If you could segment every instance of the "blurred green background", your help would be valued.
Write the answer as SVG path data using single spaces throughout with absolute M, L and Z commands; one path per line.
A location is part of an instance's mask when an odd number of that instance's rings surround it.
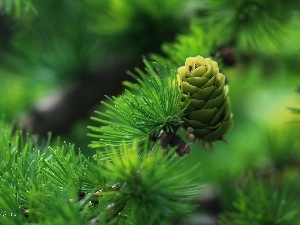
M 201 162 L 198 172 L 202 174 L 202 182 L 217 188 L 214 192 L 221 196 L 221 205 L 231 210 L 234 199 L 234 186 L 249 171 L 262 176 L 266 174 L 280 182 L 290 179 L 295 190 L 300 187 L 299 175 L 300 161 L 300 116 L 291 112 L 288 107 L 300 108 L 300 95 L 295 91 L 300 83 L 300 4 L 299 0 L 274 1 L 270 2 L 261 0 L 242 1 L 216 0 L 106 0 L 22 1 L 0 1 L 0 112 L 26 130 L 44 136 L 51 131 L 54 136 L 60 135 L 64 141 L 73 143 L 87 155 L 96 153 L 87 147 L 90 141 L 86 127 L 92 123 L 89 119 L 95 109 L 100 110 L 100 101 L 104 99 L 104 95 L 119 95 L 123 90 L 122 81 L 130 79 L 125 70 L 133 71 L 135 67 L 142 67 L 142 56 L 177 67 L 183 65 L 186 57 L 200 55 L 213 58 L 219 62 L 221 70 L 228 78 L 235 126 L 226 138 L 229 144 L 215 143 L 213 152 L 203 150 L 201 143 L 195 143 L 186 161 L 187 167 L 197 162 Z

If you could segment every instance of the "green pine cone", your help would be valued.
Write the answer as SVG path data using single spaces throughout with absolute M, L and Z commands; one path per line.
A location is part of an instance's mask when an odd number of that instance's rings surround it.
M 195 57 L 190 57 L 186 59 L 185 66 L 179 67 L 177 78 L 179 87 L 182 92 L 182 101 L 188 101 L 189 105 L 183 118 L 184 120 L 184 126 L 192 137 L 202 139 L 203 142 L 212 144 L 213 141 L 220 140 L 224 140 L 224 136 L 231 128 L 233 124 L 231 105 L 228 95 L 229 87 L 225 83 L 225 77 L 219 70 L 217 62 L 213 61 L 209 58 L 204 58 L 200 56 Z

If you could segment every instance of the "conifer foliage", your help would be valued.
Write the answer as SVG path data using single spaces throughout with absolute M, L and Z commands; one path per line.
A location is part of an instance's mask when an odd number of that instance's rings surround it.
M 1 119 L 1 145 L 0 224 L 115 224 L 119 223 L 128 224 L 160 224 L 170 222 L 181 215 L 185 215 L 193 209 L 192 201 L 199 193 L 199 186 L 195 181 L 195 177 L 191 175 L 195 168 L 183 171 L 182 166 L 183 158 L 173 157 L 174 151 L 166 156 L 160 145 L 154 148 L 150 154 L 146 152 L 138 152 L 139 147 L 137 143 L 127 144 L 121 144 L 117 147 L 112 147 L 95 155 L 94 159 L 89 159 L 80 154 L 75 154 L 74 146 L 65 144 L 57 144 L 54 148 L 50 147 L 49 142 L 42 144 L 36 143 L 37 139 L 29 134 L 25 135 L 21 132 L 14 133 L 11 126 Z
M 96 112 L 100 117 L 93 117 L 92 119 L 106 126 L 91 126 L 90 128 L 93 132 L 92 137 L 97 138 L 90 146 L 95 147 L 106 145 L 117 144 L 124 141 L 124 138 L 127 142 L 138 141 L 145 141 L 151 136 L 158 137 L 161 130 L 174 133 L 180 124 L 182 124 L 181 116 L 183 115 L 186 106 L 181 104 L 181 95 L 176 82 L 176 71 L 165 66 L 152 63 L 144 60 L 146 67 L 145 72 L 137 69 L 138 76 L 132 73 L 128 73 L 136 79 L 137 83 L 126 82 L 127 89 L 123 95 L 117 98 L 108 98 L 110 103 L 102 102 L 107 107 L 107 111 L 103 112 Z
M 183 156 L 188 153 L 190 149 L 188 144 L 176 133 L 183 123 L 183 119 L 190 101 L 182 101 L 182 91 L 178 85 L 176 70 L 144 60 L 146 66 L 145 72 L 137 69 L 138 75 L 128 73 L 135 78 L 136 83 L 124 82 L 127 88 L 122 95 L 118 97 L 108 98 L 109 102 L 102 102 L 107 111 L 97 112 L 98 116 L 91 118 L 102 125 L 90 126 L 94 140 L 91 147 L 100 149 L 92 160 L 85 157 L 81 153 L 75 154 L 74 146 L 65 144 L 53 147 L 48 143 L 42 145 L 32 135 L 12 132 L 12 128 L 2 119 L 1 124 L 3 128 L 0 142 L 2 146 L 1 189 L 0 202 L 1 218 L 3 224 L 24 223 L 61 224 L 114 224 L 118 223 L 131 224 L 168 224 L 180 216 L 186 215 L 192 211 L 193 207 L 192 200 L 199 195 L 200 187 L 196 180 L 195 172 L 197 163 L 188 170 L 181 165 L 185 157 L 180 158 L 175 155 Z M 192 94 L 186 91 L 185 95 Z
M 65 1 L 59 9 L 54 1 L 35 3 L 50 14 L 51 33 L 43 28 L 47 19 L 36 21 L 47 39 L 37 39 L 38 28 L 34 33 L 28 32 L 24 37 L 16 35 L 11 46 L 23 49 L 24 56 L 34 64 L 42 59 L 39 52 L 44 41 L 48 40 L 49 51 L 42 58 L 49 64 L 38 71 L 55 71 L 56 77 L 61 83 L 72 80 L 83 81 L 82 72 L 93 71 L 95 63 L 103 64 L 111 47 L 119 53 L 122 45 L 124 56 L 140 57 L 140 53 L 145 50 L 155 52 L 143 58 L 144 67 L 127 72 L 131 81 L 123 81 L 123 91 L 117 96 L 106 96 L 92 116 L 88 126 L 91 142 L 83 151 L 93 156 L 89 157 L 73 145 L 51 137 L 50 133 L 47 139 L 19 130 L 2 115 L 0 119 L 0 224 L 6 225 L 21 224 L 51 224 L 98 225 L 127 224 L 134 225 L 201 224 L 189 220 L 198 209 L 196 218 L 201 218 L 204 212 L 197 202 L 207 181 L 218 186 L 219 211 L 208 212 L 219 225 L 244 225 L 257 224 L 298 225 L 300 220 L 299 144 L 299 128 L 291 132 L 272 127 L 268 133 L 255 128 L 249 114 L 257 110 L 259 115 L 265 112 L 271 118 L 279 109 L 268 111 L 268 105 L 257 106 L 260 99 L 255 99 L 256 108 L 248 104 L 253 86 L 262 86 L 264 91 L 274 84 L 280 84 L 277 73 L 287 74 L 295 69 L 295 48 L 293 40 L 278 51 L 274 50 L 285 37 L 285 32 L 295 35 L 293 17 L 299 18 L 299 0 L 274 1 L 252 0 L 247 1 L 211 0 L 154 0 L 100 0 L 72 1 Z M 18 18 L 24 10 L 35 10 L 30 0 L 0 0 L 0 13 Z M 217 141 L 224 141 L 231 128 L 235 139 L 229 139 L 230 145 L 220 144 L 215 152 L 200 151 L 203 147 L 196 140 L 211 146 Z M 222 52 L 223 45 L 229 54 L 241 58 L 229 64 L 235 68 L 228 68 Z M 176 31 L 187 32 L 177 36 L 176 42 L 162 44 L 162 55 L 158 55 L 156 51 L 162 40 L 171 41 Z M 7 62 L 12 61 L 16 71 L 23 66 L 1 51 Z M 300 114 L 299 105 L 290 108 L 292 113 Z M 280 56 L 277 61 L 270 57 L 273 51 Z M 233 113 L 236 121 L 237 133 L 233 128 Z M 235 73 L 231 82 L 226 79 L 231 73 Z M 30 40 L 36 45 L 22 45 Z M 112 74 L 108 73 L 99 77 L 105 79 Z M 53 18 L 52 12 L 58 12 L 57 18 Z M 263 122 L 257 118 L 259 126 L 263 126 Z M 139 39 L 140 32 L 145 35 Z M 272 92 L 271 101 L 276 94 Z M 274 76 L 270 81 L 267 76 Z

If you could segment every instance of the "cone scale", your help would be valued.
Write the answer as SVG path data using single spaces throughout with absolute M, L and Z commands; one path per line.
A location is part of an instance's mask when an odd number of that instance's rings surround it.
M 178 70 L 177 79 L 178 85 L 182 93 L 182 101 L 186 103 L 186 100 L 189 104 L 185 114 L 183 117 L 184 123 L 184 128 L 189 132 L 189 137 L 193 137 L 193 139 L 201 139 L 205 145 L 207 143 L 211 145 L 215 140 L 225 140 L 224 136 L 229 132 L 233 125 L 233 123 L 230 100 L 228 96 L 229 87 L 225 83 L 225 76 L 219 72 L 218 63 L 208 58 L 203 58 L 201 55 L 196 57 L 190 57 L 186 59 L 185 66 L 179 67 Z

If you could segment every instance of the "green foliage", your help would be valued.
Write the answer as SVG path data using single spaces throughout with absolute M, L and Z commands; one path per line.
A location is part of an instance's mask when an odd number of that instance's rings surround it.
M 79 182 L 74 182 L 80 180 L 78 177 L 84 167 L 86 159 L 85 160 L 81 154 L 77 159 L 72 146 L 67 147 L 67 152 L 63 155 L 64 150 L 59 148 L 51 153 L 47 150 L 49 146 L 49 140 L 43 144 L 34 136 L 27 134 L 25 135 L 21 132 L 12 132 L 12 126 L 6 123 L 1 119 L 1 133 L 0 137 L 1 149 L 2 154 L 1 159 L 0 211 L 1 215 L 0 220 L 0 224 L 24 224 L 27 222 L 35 223 L 44 222 L 43 224 L 53 224 L 52 221 L 67 223 L 74 220 L 74 224 L 82 224 L 83 219 L 87 214 L 80 213 L 83 202 L 71 201 L 71 199 L 76 199 L 78 194 L 77 190 L 81 187 Z M 76 210 L 79 211 L 75 214 Z
M 169 222 L 177 216 L 189 214 L 193 208 L 191 200 L 198 196 L 200 186 L 195 183 L 196 176 L 191 176 L 196 167 L 183 171 L 182 168 L 183 158 L 174 157 L 172 150 L 167 156 L 159 145 L 154 149 L 151 154 L 139 152 L 137 143 L 130 145 L 121 144 L 115 148 L 110 148 L 96 155 L 93 160 L 88 159 L 80 153 L 76 154 L 73 145 L 65 145 L 61 147 L 57 143 L 55 148 L 49 147 L 49 142 L 42 144 L 39 140 L 28 134 L 24 136 L 22 132 L 13 132 L 12 127 L 2 119 L 1 124 L 0 146 L 2 154 L 0 172 L 1 176 L 0 189 L 0 224 L 24 224 L 28 223 L 39 224 L 89 224 L 93 223 L 112 224 L 122 221 L 127 224 L 160 224 Z
M 215 29 L 214 33 L 215 35 L 214 40 L 218 42 L 221 45 L 234 43 L 241 48 L 246 50 L 263 49 L 267 49 L 269 50 L 281 43 L 287 31 L 285 29 L 292 16 L 293 12 L 298 11 L 300 5 L 298 0 L 288 0 L 284 2 L 280 0 L 272 1 L 272 3 L 262 0 L 255 0 L 245 1 L 237 0 L 233 1 L 223 0 L 207 0 L 199 2 L 199 10 L 208 16 L 203 19 L 204 25 L 211 29 Z M 218 38 L 220 34 L 222 38 Z
M 176 72 L 166 66 L 162 66 L 144 61 L 146 66 L 145 72 L 137 70 L 138 76 L 130 73 L 135 79 L 137 83 L 133 84 L 128 82 L 126 84 L 128 88 L 123 95 L 117 98 L 109 98 L 110 103 L 102 102 L 108 109 L 104 112 L 96 112 L 100 117 L 92 117 L 93 120 L 102 123 L 102 126 L 88 126 L 93 133 L 89 135 L 98 140 L 92 142 L 91 146 L 96 147 L 108 145 L 118 145 L 124 141 L 132 143 L 138 141 L 138 142 L 148 140 L 153 135 L 157 137 L 161 130 L 174 133 L 178 127 L 182 122 L 180 118 L 184 112 L 186 105 L 181 103 L 181 95 L 177 86 L 176 77 Z
M 156 54 L 152 54 L 151 57 L 154 61 L 171 66 L 175 68 L 181 67 L 184 61 L 185 63 L 185 59 L 192 56 L 196 56 L 200 54 L 205 57 L 210 55 L 213 48 L 213 43 L 211 39 L 209 34 L 205 32 L 203 28 L 198 24 L 200 23 L 195 20 L 191 23 L 189 32 L 186 34 L 178 35 L 175 41 L 171 43 L 166 43 L 162 45 L 162 50 L 166 56 L 164 57 L 160 55 Z
M 280 188 L 276 182 L 276 178 L 273 178 L 273 182 L 263 180 L 255 178 L 251 175 L 248 175 L 240 188 L 237 188 L 237 199 L 233 203 L 234 211 L 222 213 L 219 222 L 220 225 L 227 225 L 231 224 L 242 225 L 254 224 L 259 225 L 273 224 L 280 225 L 294 225 L 299 224 L 300 215 L 299 200 L 299 193 L 292 191 L 293 187 L 289 186 L 289 182 L 285 182 Z
M 242 32 L 238 29 L 233 28 L 235 24 L 239 22 L 239 20 L 234 20 L 225 26 L 224 24 L 227 19 L 226 15 L 218 22 L 209 22 L 216 20 L 223 11 L 214 9 L 219 1 L 212 1 L 212 4 L 204 4 L 201 6 L 210 8 L 211 15 L 207 16 L 207 9 L 200 10 L 201 17 L 195 20 L 196 29 L 202 32 L 202 35 L 198 34 L 196 37 L 196 30 L 184 36 L 186 41 L 190 37 L 195 37 L 194 40 L 187 41 L 185 42 L 193 44 L 188 45 L 183 42 L 178 40 L 174 43 L 170 44 L 170 46 L 183 46 L 177 49 L 183 52 L 193 51 L 197 49 L 199 44 L 205 47 L 200 48 L 200 55 L 204 52 L 215 57 L 226 57 L 226 55 L 222 55 L 222 47 L 230 47 L 231 53 L 237 63 L 246 60 L 240 64 L 242 67 L 254 65 L 254 63 L 259 63 L 261 67 L 264 67 L 266 71 L 257 71 L 257 74 L 271 75 L 277 73 L 282 65 L 289 65 L 282 74 L 292 69 L 297 69 L 299 54 L 299 43 L 293 40 L 299 38 L 299 32 L 294 31 L 299 30 L 299 26 L 297 13 L 289 15 L 284 25 L 277 21 L 281 27 L 280 29 L 284 29 L 284 33 L 275 29 L 271 32 L 278 33 L 282 33 L 283 38 L 277 35 L 278 40 L 270 38 L 267 30 L 261 30 L 260 35 L 256 35 L 255 26 L 247 27 L 247 24 L 244 25 L 242 21 L 240 21 L 242 29 L 246 29 Z M 258 38 L 258 44 L 241 44 L 240 36 L 244 36 L 249 39 Z M 228 8 L 228 13 L 240 13 L 240 11 L 235 11 L 235 4 L 228 3 L 228 1 L 223 1 L 223 7 Z M 173 52 L 164 46 L 164 52 L 171 58 L 181 58 L 175 55 L 180 54 L 174 50 Z M 261 23 L 258 17 L 253 17 L 253 22 L 257 22 L 259 27 Z M 239 1 L 240 4 L 250 4 L 251 1 Z M 294 7 L 293 11 L 297 12 L 298 7 Z M 159 61 L 161 57 L 155 57 L 155 60 Z M 287 3 L 288 7 L 292 7 L 293 4 Z M 241 75 L 247 71 L 240 71 Z M 275 18 L 277 14 L 273 14 L 270 12 Z M 219 58 L 218 63 L 223 59 Z M 269 6 L 265 9 L 269 10 Z M 266 39 L 265 41 L 260 39 Z
M 110 148 L 111 160 L 104 161 L 105 174 L 108 179 L 108 184 L 112 185 L 117 184 L 119 190 L 111 197 L 114 199 L 109 208 L 106 220 L 116 219 L 120 219 L 126 215 L 133 224 L 160 224 L 160 222 L 171 220 L 176 216 L 185 215 L 192 210 L 191 200 L 198 195 L 200 186 L 195 184 L 196 177 L 192 175 L 196 168 L 196 165 L 188 170 L 183 171 L 182 166 L 183 158 L 172 157 L 173 151 L 167 156 L 162 151 L 161 147 L 156 148 L 152 153 L 140 156 L 137 153 L 139 146 L 135 143 L 132 145 L 127 145 L 121 144 L 120 149 Z M 121 210 L 122 214 L 117 216 Z
M 8 37 L 2 29 L 1 49 L 8 48 L 9 52 L 1 51 L 1 65 L 6 63 L 14 72 L 8 72 L 1 67 L 1 93 L 0 108 L 12 118 L 47 91 L 53 89 L 53 79 L 61 86 L 68 81 L 81 80 L 103 66 L 103 62 L 113 50 L 121 56 L 140 58 L 141 53 L 156 52 L 163 41 L 163 55 L 152 54 L 151 58 L 156 64 L 146 63 L 146 71 L 137 70 L 137 75 L 130 73 L 136 81 L 124 83 L 127 89 L 120 97 L 108 97 L 108 101 L 102 102 L 106 111 L 101 111 L 94 117 L 96 125 L 90 127 L 93 139 L 91 147 L 102 147 L 91 160 L 79 152 L 75 151 L 74 146 L 44 143 L 34 135 L 14 131 L 12 126 L 0 119 L 0 224 L 174 224 L 178 216 L 190 215 L 193 210 L 192 200 L 197 198 L 200 183 L 212 183 L 219 188 L 223 210 L 219 218 L 220 224 L 296 224 L 299 220 L 299 134 L 299 129 L 287 131 L 282 127 L 299 124 L 290 124 L 289 112 L 286 107 L 290 106 L 293 113 L 299 113 L 298 105 L 286 95 L 298 81 L 299 53 L 299 0 L 276 1 L 270 2 L 259 0 L 241 1 L 216 0 L 195 1 L 173 0 L 164 1 L 132 0 L 119 1 L 102 0 L 68 1 L 58 2 L 49 0 L 33 2 L 38 14 L 18 13 L 32 6 L 30 1 L 3 1 L 0 8 L 5 11 L 1 16 L 1 28 L 10 28 L 13 32 Z M 193 149 L 187 157 L 175 158 L 171 149 L 167 155 L 158 134 L 163 130 L 173 134 L 187 135 L 179 129 L 185 106 L 180 104 L 180 95 L 176 90 L 176 69 L 190 56 L 202 55 L 206 57 L 219 55 L 219 48 L 225 45 L 233 48 L 237 62 L 232 68 L 222 67 L 222 72 L 229 76 L 230 94 L 235 121 L 235 128 L 227 137 L 229 144 L 215 143 L 213 154 L 201 151 L 202 147 L 197 141 L 189 146 Z M 245 170 L 261 174 L 273 174 L 274 178 L 271 183 L 266 177 L 259 179 L 249 176 L 239 178 Z M 11 15 L 20 17 L 16 23 L 7 23 Z M 154 136 L 155 144 L 147 142 Z M 177 35 L 176 41 L 171 43 L 173 35 Z M 87 147 L 84 151 L 94 152 Z M 178 34 L 189 29 L 188 33 Z

